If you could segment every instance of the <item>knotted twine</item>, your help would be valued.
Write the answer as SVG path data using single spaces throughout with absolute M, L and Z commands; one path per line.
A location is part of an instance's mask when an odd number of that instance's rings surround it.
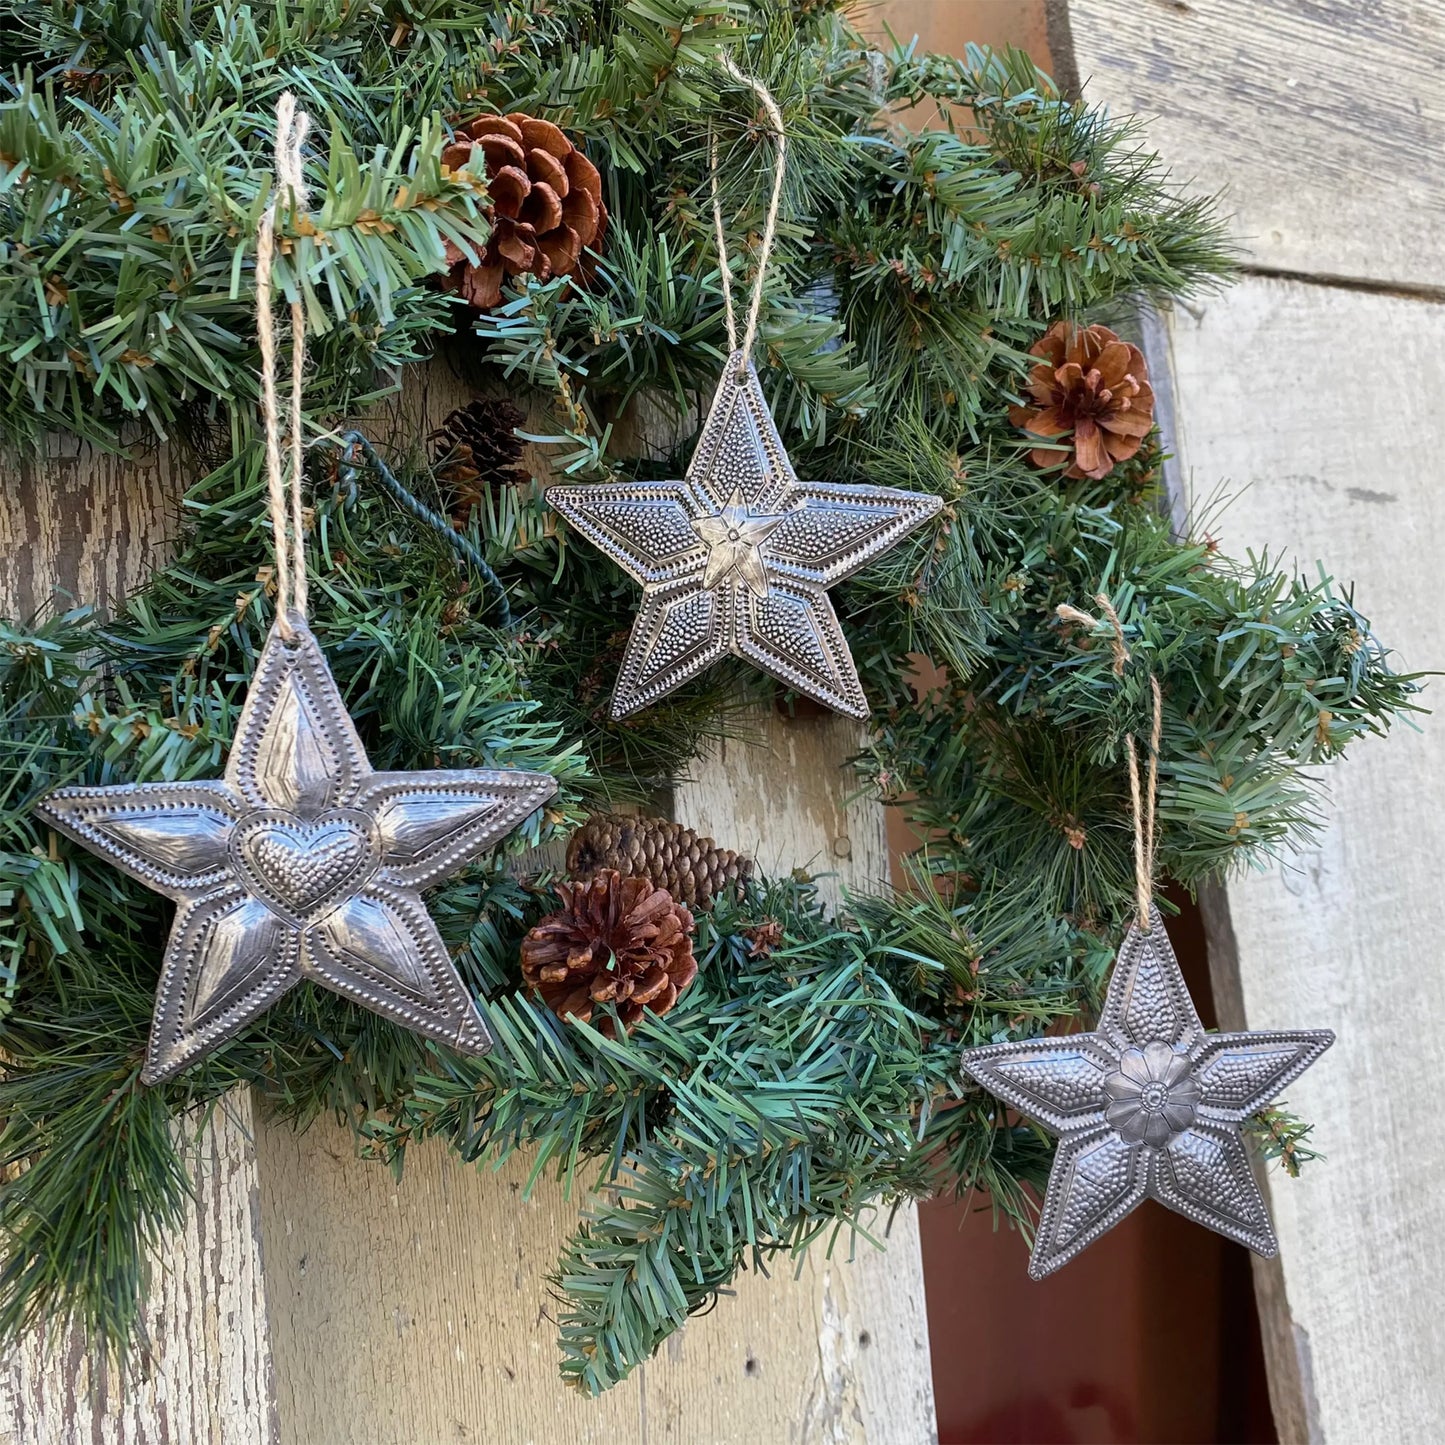
M 291 616 L 305 620 L 308 601 L 302 496 L 302 401 L 305 355 L 305 319 L 299 296 L 290 303 L 292 342 L 288 427 L 289 475 L 289 517 L 287 476 L 283 463 L 276 389 L 276 343 L 272 305 L 272 273 L 276 241 L 277 204 L 288 204 L 293 215 L 305 209 L 307 199 L 300 148 L 309 127 L 309 116 L 297 109 L 293 94 L 284 91 L 277 103 L 273 195 L 258 228 L 255 276 L 257 328 L 261 359 L 261 396 L 269 509 L 276 563 L 277 599 L 276 624 L 284 641 L 296 638 Z
M 735 81 L 755 92 L 771 124 L 776 144 L 773 181 L 764 229 L 758 251 L 757 266 L 742 339 L 739 343 L 731 285 L 731 274 L 718 185 L 718 144 L 715 130 L 710 131 L 709 146 L 711 181 L 711 197 L 726 325 L 730 351 L 741 354 L 740 380 L 755 341 L 768 263 L 776 237 L 786 165 L 787 144 L 782 115 L 773 96 L 761 82 L 740 70 L 725 53 L 720 60 L 721 65 Z
M 1136 883 L 1136 908 L 1139 926 L 1145 933 L 1151 929 L 1153 883 L 1155 873 L 1157 776 L 1162 727 L 1162 696 L 1158 679 L 1151 675 L 1152 715 L 1146 785 L 1142 790 L 1135 735 L 1131 731 L 1124 736 L 1131 795 Z M 1113 634 L 1110 640 L 1115 675 L 1122 678 L 1130 656 L 1121 621 L 1108 596 L 1100 592 L 1095 599 L 1107 619 Z M 1055 613 L 1064 620 L 1095 628 L 1100 625 L 1098 619 L 1068 604 L 1060 604 Z

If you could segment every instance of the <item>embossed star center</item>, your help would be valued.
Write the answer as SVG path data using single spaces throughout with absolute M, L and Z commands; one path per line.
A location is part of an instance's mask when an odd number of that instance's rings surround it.
M 868 716 L 868 704 L 827 591 L 881 555 L 940 509 L 940 497 L 882 487 L 797 481 L 751 363 L 735 351 L 728 361 L 686 476 L 682 481 L 626 482 L 548 488 L 547 499 L 575 528 L 640 582 L 644 593 L 613 696 L 612 717 L 622 718 L 662 698 L 730 652 L 831 708 L 857 718 Z
M 694 519 L 692 526 L 709 550 L 702 582 L 703 588 L 713 588 L 735 569 L 754 595 L 766 598 L 768 591 L 767 573 L 758 548 L 786 519 L 780 515 L 754 515 L 749 513 L 740 488 L 735 489 L 726 507 L 717 516 Z
M 556 782 L 545 774 L 487 770 L 373 772 L 317 641 L 298 619 L 291 642 L 274 629 L 263 649 L 222 780 L 59 789 L 36 808 L 53 827 L 179 904 L 165 954 L 143 1079 L 153 1084 L 174 1074 L 236 1033 L 303 978 L 309 978 L 396 1022 L 468 1053 L 484 1053 L 492 1042 L 419 893 L 491 847 L 552 796 Z
M 993 1094 L 1060 1136 L 1028 1272 L 1038 1280 L 1069 1261 L 1149 1197 L 1267 1257 L 1277 1253 L 1277 1241 L 1241 1133 L 1241 1124 L 1307 1068 L 1334 1040 L 1329 1030 L 1206 1033 L 1198 1018 L 1164 929 L 1158 924 L 1148 933 L 1132 928 L 1121 946 L 1096 1032 L 972 1048 L 963 1055 L 963 1070 Z

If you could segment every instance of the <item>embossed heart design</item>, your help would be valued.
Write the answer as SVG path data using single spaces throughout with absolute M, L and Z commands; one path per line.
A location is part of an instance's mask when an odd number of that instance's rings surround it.
M 260 899 L 287 918 L 309 918 L 352 895 L 376 869 L 377 849 L 369 820 L 364 815 L 335 811 L 309 821 L 286 813 L 261 814 L 250 819 L 233 835 L 232 844 L 243 877 Z

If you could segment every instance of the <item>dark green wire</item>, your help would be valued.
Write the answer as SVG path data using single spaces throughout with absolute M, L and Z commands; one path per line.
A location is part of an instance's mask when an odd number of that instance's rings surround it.
M 390 469 L 367 438 L 358 431 L 352 430 L 340 434 L 344 449 L 338 467 L 338 480 L 342 488 L 354 492 L 357 471 L 356 452 L 361 453 L 370 469 L 390 495 L 416 517 L 434 530 L 475 569 L 491 592 L 498 627 L 512 628 L 513 617 L 505 588 L 494 570 L 477 547 L 453 527 L 449 519 L 427 505 L 406 488 Z

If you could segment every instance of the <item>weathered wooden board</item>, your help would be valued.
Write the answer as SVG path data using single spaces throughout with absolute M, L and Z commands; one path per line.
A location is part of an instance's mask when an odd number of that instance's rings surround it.
M 227 1115 L 203 1132 L 191 1164 L 198 1196 L 184 1228 L 170 1238 L 154 1267 L 155 1287 L 144 1318 L 152 1353 L 141 1375 L 128 1379 L 88 1357 L 78 1336 L 47 1344 L 41 1339 L 8 1357 L 0 1368 L 0 1445 L 224 1445 L 264 1445 L 277 1439 L 271 1361 L 258 1234 L 258 1190 L 249 1093 L 239 1092 L 225 1100 Z
M 773 1278 L 745 1277 L 736 1294 L 672 1339 L 655 1360 L 596 1402 L 569 1393 L 558 1379 L 548 1275 L 580 1209 L 548 1178 L 524 1201 L 525 1160 L 497 1172 L 466 1169 L 436 1145 L 415 1151 L 399 1188 L 375 1165 L 353 1159 L 348 1136 L 321 1125 L 300 1136 L 266 1125 L 259 1134 L 267 1273 L 282 1441 L 293 1445 L 387 1445 L 484 1439 L 497 1445 L 566 1439 L 594 1445 L 665 1440 L 745 1445 L 784 1440 L 802 1445 L 916 1445 L 935 1436 L 916 1213 L 900 1211 L 885 1255 L 863 1244 L 854 1263 L 813 1254 L 796 1281 L 785 1264 Z M 874 885 L 887 869 L 880 808 L 848 802 L 853 785 L 839 763 L 858 746 L 857 726 L 837 719 L 764 719 L 757 746 L 727 745 L 678 792 L 678 817 L 748 847 L 762 841 L 765 862 L 818 860 L 857 887 Z
M 155 1289 L 145 1316 L 152 1352 L 143 1377 L 126 1381 L 88 1360 L 79 1339 L 35 1340 L 0 1364 L 0 1445 L 252 1445 L 274 1439 L 271 1362 L 264 1308 L 258 1224 L 258 1185 L 249 1094 L 233 1094 L 201 1138 L 193 1161 L 197 1200 L 184 1229 L 169 1242 L 155 1269 Z M 38 609 L 84 604 L 112 608 L 165 556 L 178 524 L 181 495 L 191 479 L 169 449 L 140 448 L 127 460 L 55 441 L 46 460 L 13 465 L 0 496 L 0 615 L 28 617 Z
M 744 743 L 725 741 L 681 783 L 676 793 L 678 814 L 692 826 L 753 857 L 762 872 L 775 877 L 801 867 L 818 881 L 823 896 L 836 904 L 844 889 L 875 890 L 890 877 L 890 862 L 883 810 L 843 763 L 862 748 L 860 726 L 842 716 L 814 715 L 791 719 L 772 713 L 758 717 L 756 736 Z
M 103 455 L 72 438 L 55 436 L 44 459 L 4 459 L 0 506 L 0 613 L 26 619 L 42 607 L 60 610 L 81 605 L 112 609 L 165 554 L 179 524 L 180 498 L 193 480 L 172 448 L 137 443 L 129 457 Z
M 1438 1081 L 1445 1072 L 1445 1010 L 1438 985 L 1445 907 L 1438 860 L 1445 855 L 1445 733 L 1437 716 L 1384 741 L 1364 740 L 1330 777 L 1330 796 L 1319 837 L 1296 861 L 1233 881 L 1207 913 L 1223 1023 L 1257 1028 L 1329 1026 L 1340 1036 L 1334 1049 L 1288 1091 L 1291 1106 L 1317 1124 L 1317 1144 L 1328 1157 L 1295 1182 L 1271 1171 L 1270 1194 L 1282 1247 L 1280 1262 L 1260 1269 L 1261 1304 L 1280 1439 L 1341 1444 L 1438 1441 L 1445 1412 L 1445 1236 L 1439 1223 L 1445 1159 L 1439 1147 Z M 1177 448 L 1196 509 L 1224 489 L 1234 500 L 1209 526 L 1229 553 L 1280 547 L 1311 574 L 1317 558 L 1358 583 L 1357 600 L 1406 667 L 1442 667 L 1438 560 L 1445 547 L 1445 495 L 1437 440 L 1445 369 L 1445 305 L 1252 277 L 1208 305 L 1199 319 L 1177 313 L 1168 324 L 1177 413 Z
M 1445 285 L 1445 187 L 1439 182 L 1445 149 L 1445 6 L 1413 0 L 1071 0 L 1054 0 L 1070 34 L 1050 36 L 1061 75 L 1072 68 L 1088 98 L 1149 120 L 1144 141 L 1199 191 L 1223 191 L 1252 264 L 1276 270 L 1442 290 Z

